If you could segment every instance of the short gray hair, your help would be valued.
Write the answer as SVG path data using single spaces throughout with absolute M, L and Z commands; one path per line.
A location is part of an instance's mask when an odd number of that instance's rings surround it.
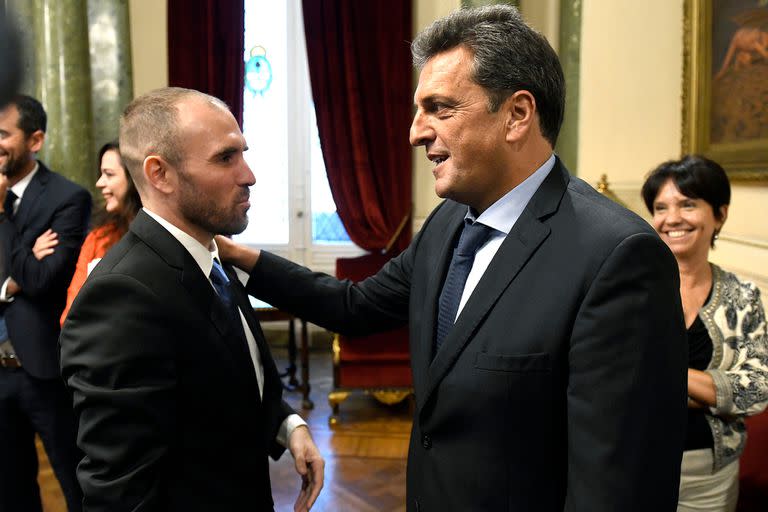
M 565 101 L 565 85 L 563 73 L 557 54 L 544 37 L 525 23 L 516 8 L 506 5 L 492 5 L 475 8 L 460 9 L 443 18 L 437 20 L 416 36 L 411 46 L 414 66 L 420 69 L 432 58 L 441 53 L 463 46 L 473 54 L 472 79 L 486 90 L 489 101 L 488 109 L 492 112 L 497 111 L 503 102 L 515 92 L 521 90 L 528 90 L 535 97 L 543 136 L 554 146 L 563 120 Z
M 157 154 L 174 166 L 180 166 L 185 158 L 182 152 L 181 136 L 178 126 L 178 103 L 185 99 L 196 98 L 229 111 L 227 105 L 219 99 L 196 90 L 174 87 L 154 90 L 135 99 L 125 108 L 120 120 L 120 130 L 119 141 L 122 158 L 136 185 L 140 187 L 144 183 L 142 169 L 144 159 L 151 154 Z

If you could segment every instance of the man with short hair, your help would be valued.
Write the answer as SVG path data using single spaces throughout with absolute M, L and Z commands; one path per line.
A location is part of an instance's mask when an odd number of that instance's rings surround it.
M 267 455 L 278 458 L 287 446 L 304 481 L 294 510 L 309 510 L 323 486 L 323 462 L 304 422 L 282 399 L 282 386 L 273 360 L 244 291 L 235 274 L 219 262 L 213 235 L 242 233 L 248 222 L 249 188 L 256 181 L 242 154 L 248 148 L 236 120 L 222 101 L 194 90 L 166 87 L 139 97 L 126 107 L 120 122 L 120 150 L 144 205 L 122 240 L 101 260 L 74 301 L 60 337 L 62 373 L 73 394 L 79 425 L 79 444 L 86 455 L 77 469 L 87 511 L 148 510 L 187 512 L 221 510 L 273 510 Z
M 422 31 L 412 44 L 415 65 L 421 68 L 409 141 L 423 147 L 433 163 L 436 193 L 445 199 L 429 217 L 409 247 L 374 276 L 357 284 L 315 274 L 275 255 L 237 246 L 221 245 L 224 256 L 250 272 L 249 293 L 339 333 L 361 334 L 409 323 L 413 380 L 416 402 L 407 469 L 407 511 L 657 512 L 675 510 L 686 417 L 686 342 L 675 259 L 645 221 L 601 195 L 566 170 L 553 151 L 564 113 L 564 77 L 556 54 L 543 37 L 525 24 L 513 7 L 498 5 L 457 11 Z
M 0 439 L 3 445 L 0 455 L 0 509 L 4 512 L 32 512 L 42 510 L 37 480 L 38 464 L 35 443 L 35 433 L 39 434 L 65 497 L 70 512 L 81 510 L 82 495 L 74 473 L 81 454 L 75 444 L 76 432 L 71 399 L 60 378 L 58 360 L 59 317 L 65 305 L 66 293 L 88 225 L 91 205 L 90 193 L 51 170 L 35 159 L 45 140 L 47 117 L 42 105 L 31 97 L 18 95 L 0 113 Z M 32 251 L 36 238 L 49 229 L 58 233 L 58 245 L 55 254 L 41 260 L 37 260 Z

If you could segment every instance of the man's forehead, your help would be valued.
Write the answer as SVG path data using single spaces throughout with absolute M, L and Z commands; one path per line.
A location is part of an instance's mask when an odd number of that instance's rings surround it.
M 245 147 L 245 141 L 237 123 L 229 110 L 207 100 L 194 97 L 189 103 L 180 102 L 176 105 L 179 111 L 179 126 L 181 143 L 185 146 L 187 152 L 194 152 L 206 157 L 210 156 L 225 147 Z
M 447 91 L 456 89 L 470 82 L 471 57 L 468 51 L 462 47 L 457 47 L 437 54 L 428 60 L 420 72 L 418 84 L 414 96 L 414 102 L 426 101 Z
M 193 98 L 190 100 L 183 100 L 176 104 L 178 126 L 179 130 L 190 134 L 203 132 L 212 134 L 214 129 L 221 130 L 228 129 L 239 130 L 237 123 L 229 110 L 203 99 Z
M 10 104 L 0 109 L 0 120 L 7 121 L 11 121 L 17 119 L 19 115 L 18 108 L 14 104 Z
M 193 121 L 200 118 L 209 118 L 218 114 L 225 114 L 226 110 L 207 100 L 196 96 L 188 96 L 180 99 L 176 102 L 175 107 L 178 113 L 178 117 L 180 121 Z

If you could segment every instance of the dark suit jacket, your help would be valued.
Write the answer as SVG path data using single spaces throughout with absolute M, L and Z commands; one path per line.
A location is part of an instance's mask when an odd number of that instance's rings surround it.
M 0 246 L 4 252 L 5 271 L 20 285 L 22 292 L 16 295 L 13 301 L 3 306 L 10 338 L 25 370 L 34 377 L 48 379 L 59 378 L 57 343 L 59 332 L 59 317 L 64 307 L 67 289 L 74 271 L 78 255 L 87 230 L 91 207 L 90 194 L 80 186 L 49 170 L 40 162 L 38 171 L 33 177 L 25 191 L 13 220 L 0 221 Z M 37 237 L 50 228 L 58 234 L 59 243 L 53 254 L 38 262 L 31 250 Z
M 407 491 L 408 511 L 490 511 L 671 512 L 675 510 L 686 416 L 686 381 L 687 349 L 679 289 L 679 275 L 673 255 L 645 221 L 597 193 L 592 187 L 570 176 L 558 161 L 509 233 L 434 359 L 433 354 L 438 297 L 467 206 L 446 200 L 433 213 L 409 247 L 374 276 L 357 285 L 314 274 L 266 252 L 262 254 L 248 282 L 249 292 L 273 304 L 337 331 L 359 334 L 409 321 L 416 408 L 408 460 Z
M 132 224 L 129 231 L 92 272 L 73 305 L 60 335 L 62 374 L 74 394 L 75 412 L 79 421 L 78 444 L 86 455 L 77 469 L 86 511 L 183 511 L 240 510 L 244 503 L 248 510 L 272 510 L 267 456 L 279 457 L 283 450 L 275 441 L 279 426 L 292 410 L 282 401 L 282 386 L 259 325 L 238 282 L 235 296 L 259 345 L 265 376 L 263 400 L 259 399 L 257 383 L 247 344 L 238 334 L 208 280 L 187 250 L 166 230 L 142 210 Z

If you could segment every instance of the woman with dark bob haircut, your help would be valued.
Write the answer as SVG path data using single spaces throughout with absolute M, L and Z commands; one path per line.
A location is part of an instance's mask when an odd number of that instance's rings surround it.
M 100 190 L 104 205 L 93 214 L 92 229 L 86 238 L 81 249 L 75 271 L 67 293 L 67 302 L 60 321 L 63 324 L 71 305 L 90 272 L 106 253 L 127 231 L 129 225 L 142 205 L 138 192 L 130 175 L 123 164 L 117 142 L 109 142 L 100 149 L 98 156 L 99 167 L 97 174 L 96 188 Z M 49 229 L 37 239 L 32 252 L 39 260 L 53 253 L 58 242 L 56 233 Z
M 642 188 L 642 197 L 653 218 L 651 223 L 676 257 L 680 273 L 680 289 L 689 347 L 688 392 L 688 423 L 685 450 L 683 454 L 678 512 L 699 511 L 734 511 L 737 502 L 739 460 L 746 438 L 744 417 L 762 412 L 768 403 L 768 335 L 764 310 L 759 290 L 754 284 L 740 279 L 708 261 L 708 256 L 727 217 L 730 200 L 730 184 L 722 167 L 715 162 L 700 156 L 687 156 L 680 160 L 665 162 L 651 172 Z

